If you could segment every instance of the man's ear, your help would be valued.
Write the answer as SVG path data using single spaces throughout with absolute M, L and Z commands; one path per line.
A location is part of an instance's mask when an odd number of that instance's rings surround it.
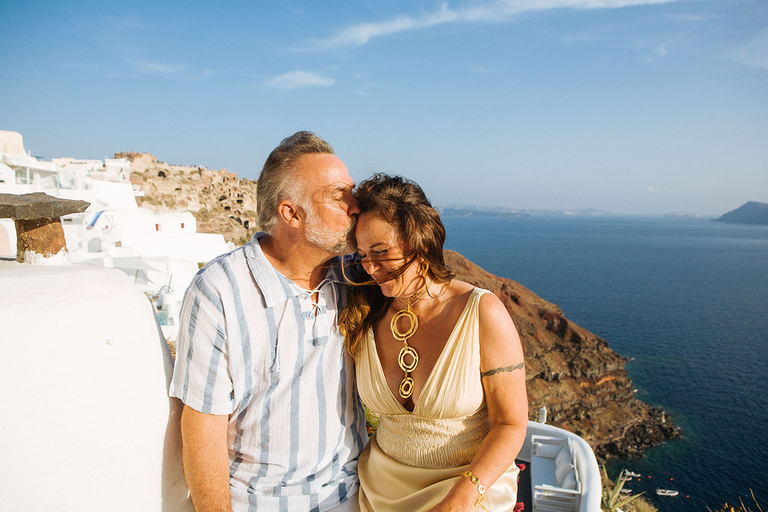
M 298 206 L 289 201 L 282 201 L 278 206 L 278 216 L 288 225 L 297 229 L 303 220 L 303 215 L 300 214 Z

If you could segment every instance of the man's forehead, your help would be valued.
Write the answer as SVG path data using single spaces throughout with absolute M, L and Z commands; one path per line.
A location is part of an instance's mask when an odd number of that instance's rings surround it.
M 331 200 L 341 199 L 355 187 L 351 180 L 349 182 L 343 181 L 339 181 L 328 183 L 310 183 L 311 195 L 318 200 L 326 201 Z
M 352 188 L 354 184 L 345 165 L 339 158 L 332 154 L 309 154 L 301 156 L 297 163 L 297 168 L 311 188 L 316 189 L 327 189 L 331 190 Z

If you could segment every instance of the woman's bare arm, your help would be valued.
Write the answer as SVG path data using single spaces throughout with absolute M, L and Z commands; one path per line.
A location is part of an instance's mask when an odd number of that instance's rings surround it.
M 487 489 L 513 464 L 525 439 L 528 418 L 523 353 L 518 333 L 506 309 L 499 299 L 493 294 L 484 294 L 480 300 L 480 347 L 482 380 L 491 426 L 491 430 L 470 465 L 470 470 Z M 431 511 L 457 511 L 472 510 L 479 495 L 476 485 L 467 478 L 460 478 L 442 502 Z

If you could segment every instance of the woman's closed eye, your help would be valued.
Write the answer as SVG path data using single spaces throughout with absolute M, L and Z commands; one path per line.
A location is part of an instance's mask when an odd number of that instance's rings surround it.
M 388 249 L 382 249 L 380 250 L 371 250 L 370 253 L 370 257 L 379 257 L 387 253 Z M 358 250 L 357 255 L 360 259 L 363 259 L 369 257 L 369 256 L 359 251 Z

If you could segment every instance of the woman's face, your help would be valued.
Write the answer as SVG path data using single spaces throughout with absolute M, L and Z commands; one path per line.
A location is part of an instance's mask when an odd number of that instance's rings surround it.
M 413 261 L 408 267 L 403 274 L 395 278 L 391 278 L 392 274 L 405 264 L 404 245 L 394 226 L 378 215 L 372 212 L 366 212 L 359 216 L 355 232 L 357 244 L 357 254 L 361 257 L 363 268 L 379 285 L 384 295 L 388 297 L 407 297 L 416 293 L 421 289 L 424 283 L 424 279 L 418 272 L 420 260 Z

